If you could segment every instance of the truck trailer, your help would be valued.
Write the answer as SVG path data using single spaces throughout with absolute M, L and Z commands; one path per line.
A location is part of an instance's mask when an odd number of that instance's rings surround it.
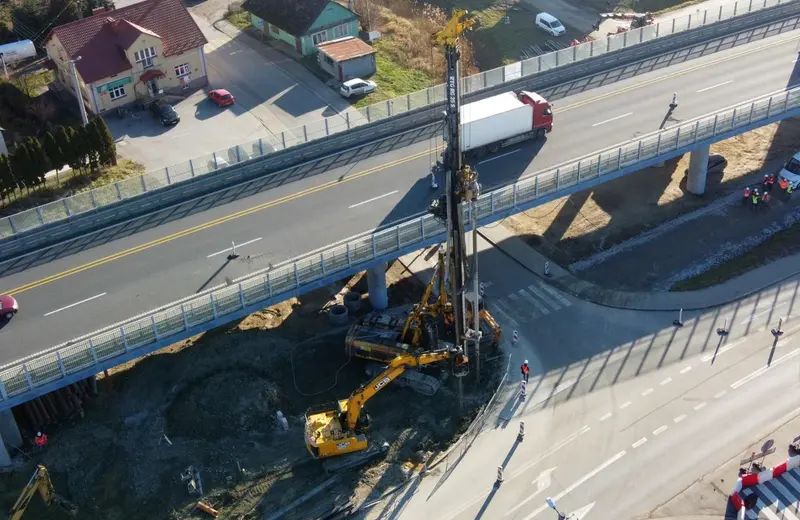
M 541 138 L 553 128 L 553 116 L 551 106 L 545 98 L 533 92 L 521 91 L 519 93 L 509 92 L 461 106 L 461 149 L 462 153 L 480 156 L 488 152 L 493 153 L 503 147 L 533 138 Z

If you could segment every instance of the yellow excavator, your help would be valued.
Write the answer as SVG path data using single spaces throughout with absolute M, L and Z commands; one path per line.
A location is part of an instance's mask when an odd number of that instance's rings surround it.
M 28 483 L 23 490 L 12 508 L 7 520 L 20 520 L 23 516 L 37 490 L 48 507 L 55 504 L 68 514 L 73 517 L 77 515 L 78 509 L 75 505 L 56 494 L 47 470 L 44 466 L 38 465 Z
M 436 271 L 429 282 L 419 303 L 415 304 L 404 321 L 401 316 L 393 316 L 383 313 L 371 313 L 350 328 L 345 341 L 347 354 L 364 359 L 386 363 L 399 356 L 415 355 L 428 350 L 436 349 L 440 340 L 454 341 L 453 332 L 455 315 L 452 303 L 448 299 L 445 280 L 446 254 L 440 248 Z M 486 308 L 479 301 L 479 315 L 483 338 L 493 346 L 497 346 L 501 338 L 501 329 Z M 469 301 L 466 309 L 467 321 L 471 323 L 473 318 L 473 305 Z M 435 286 L 437 290 L 437 297 L 431 301 Z
M 420 367 L 447 360 L 452 361 L 454 371 L 466 366 L 469 361 L 463 350 L 445 342 L 442 348 L 415 355 L 408 354 L 399 356 L 390 361 L 387 368 L 375 378 L 352 393 L 348 399 L 340 400 L 335 404 L 309 410 L 305 417 L 305 439 L 307 448 L 314 458 L 323 459 L 366 450 L 369 446 L 368 438 L 365 432 L 369 429 L 370 417 L 361 411 L 366 402 L 410 367 Z

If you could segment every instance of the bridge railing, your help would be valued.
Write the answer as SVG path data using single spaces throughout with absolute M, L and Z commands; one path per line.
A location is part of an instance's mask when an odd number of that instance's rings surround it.
M 411 218 L 397 225 L 363 234 L 235 280 L 227 287 L 174 303 L 117 325 L 0 367 L 0 403 L 35 392 L 37 388 L 79 373 L 85 373 L 115 358 L 129 359 L 171 343 L 170 338 L 225 322 L 226 316 L 234 319 L 246 311 L 264 307 L 366 268 L 376 261 L 396 257 L 403 252 L 441 241 L 446 231 L 444 225 L 428 214 Z M 551 200 L 563 194 L 634 169 L 639 164 L 656 162 L 661 158 L 669 158 L 701 141 L 706 142 L 792 115 L 800 111 L 800 87 L 764 96 L 642 137 L 535 174 L 482 194 L 476 204 L 479 222 L 483 224 L 516 212 L 519 207 L 537 201 Z
M 113 183 L 52 202 L 0 219 L 0 239 L 67 218 L 199 176 L 210 174 L 224 168 L 319 139 L 353 128 L 444 101 L 444 86 L 438 85 L 433 87 L 359 109 L 355 109 L 283 132 L 279 135 L 266 137 L 207 154 L 194 159 Z M 542 72 L 652 40 L 785 3 L 788 0 L 739 0 L 649 26 L 635 29 L 503 66 L 462 79 L 462 93 L 467 94 L 497 86 Z

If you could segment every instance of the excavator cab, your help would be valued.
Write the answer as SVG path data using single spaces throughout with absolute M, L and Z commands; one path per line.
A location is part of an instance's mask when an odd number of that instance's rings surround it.
M 452 361 L 452 372 L 455 377 L 464 377 L 469 374 L 469 359 L 467 355 L 463 352 L 459 352 L 451 357 Z

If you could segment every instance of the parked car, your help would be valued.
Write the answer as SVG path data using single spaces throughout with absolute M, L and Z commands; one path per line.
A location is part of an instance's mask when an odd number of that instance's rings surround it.
M 225 89 L 216 89 L 209 92 L 208 97 L 211 101 L 217 104 L 220 108 L 231 105 L 235 103 L 235 98 L 230 92 Z
M 19 308 L 18 303 L 14 297 L 10 295 L 0 295 L 0 317 L 4 318 L 5 320 L 9 320 L 17 313 Z
M 162 99 L 158 99 L 151 102 L 150 107 L 151 110 L 164 126 L 174 125 L 180 122 L 180 117 L 172 106 Z
M 566 30 L 559 20 L 555 17 L 545 12 L 537 14 L 535 21 L 535 25 L 553 36 L 559 36 L 564 34 Z
M 708 156 L 707 169 L 707 173 L 718 173 L 723 171 L 727 166 L 728 162 L 726 158 L 722 155 L 718 154 L 713 154 Z M 685 175 L 688 175 L 688 168 L 684 172 Z
M 340 93 L 343 97 L 348 98 L 355 96 L 360 96 L 375 92 L 377 85 L 373 81 L 360 79 L 361 78 L 357 78 L 345 81 L 340 89 Z
M 779 174 L 778 178 L 779 182 L 782 179 L 791 183 L 793 189 L 797 189 L 800 184 L 800 152 L 798 152 L 784 165 Z

